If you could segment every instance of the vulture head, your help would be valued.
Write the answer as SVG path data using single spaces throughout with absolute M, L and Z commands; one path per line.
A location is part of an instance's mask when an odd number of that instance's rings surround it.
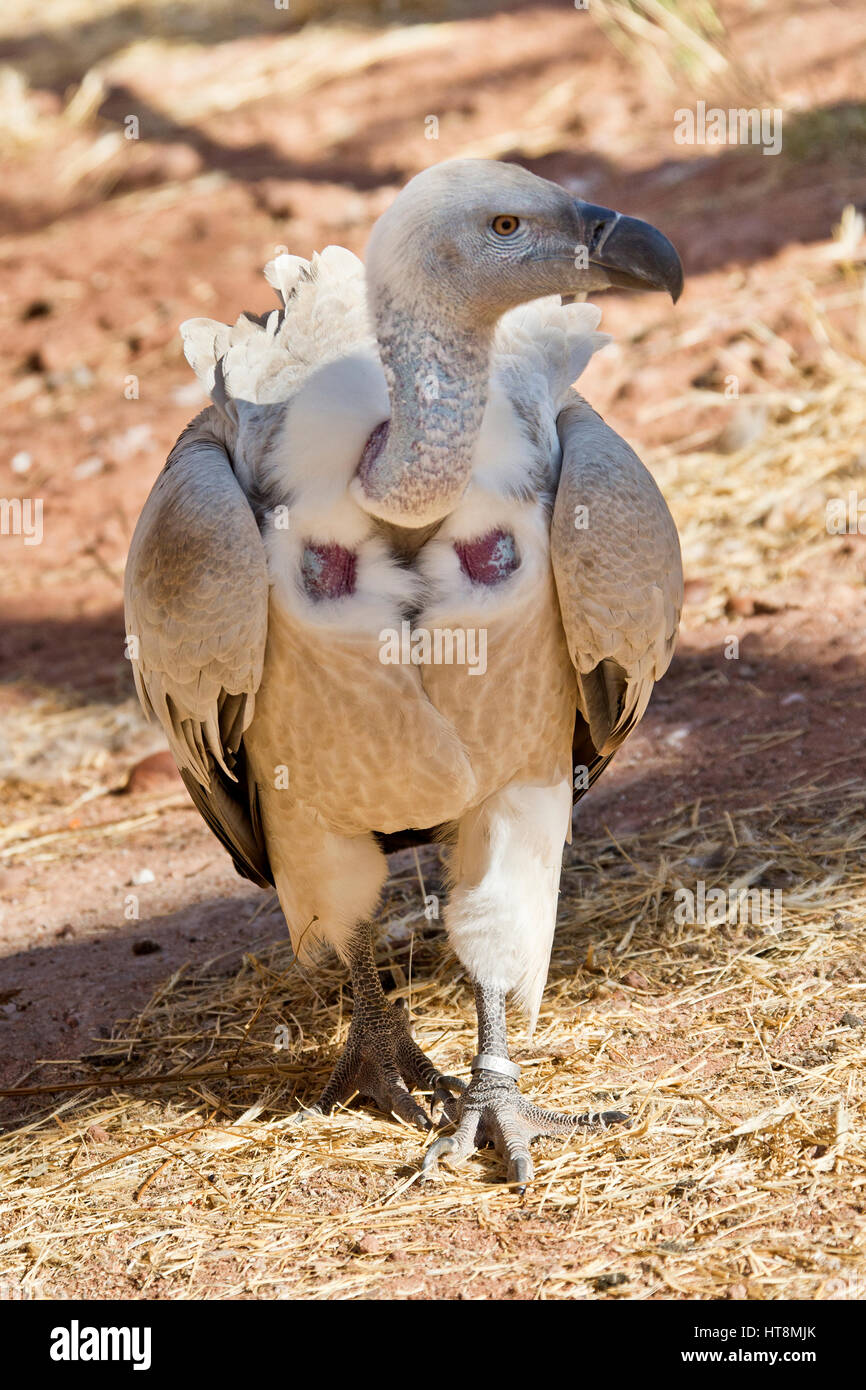
M 407 297 L 412 308 L 421 300 L 440 309 L 450 320 L 475 325 L 494 323 L 504 312 L 525 302 L 557 293 L 569 296 L 615 287 L 668 291 L 675 302 L 682 290 L 683 272 L 676 250 L 663 234 L 646 222 L 576 199 L 560 186 L 515 165 L 480 159 L 457 159 L 432 166 L 412 179 L 376 224 L 366 254 L 368 280 L 375 306 L 377 292 L 386 292 L 389 299 Z
M 375 225 L 366 254 L 367 291 L 390 399 L 390 422 L 383 421 L 368 440 L 351 490 L 358 504 L 372 516 L 410 530 L 439 522 L 455 507 L 467 487 L 487 393 L 490 355 L 497 320 L 521 304 L 558 295 L 573 297 L 612 286 L 664 290 L 677 300 L 684 280 L 679 257 L 669 240 L 648 223 L 576 199 L 563 188 L 514 165 L 479 159 L 458 159 L 430 167 L 411 180 Z

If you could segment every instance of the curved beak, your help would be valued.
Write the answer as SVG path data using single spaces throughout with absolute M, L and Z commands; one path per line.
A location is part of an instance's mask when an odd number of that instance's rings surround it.
M 581 227 L 589 264 L 601 270 L 611 286 L 638 289 L 665 290 L 676 303 L 683 289 L 683 269 L 677 252 L 671 242 L 651 224 L 592 204 L 576 201 L 574 205 Z

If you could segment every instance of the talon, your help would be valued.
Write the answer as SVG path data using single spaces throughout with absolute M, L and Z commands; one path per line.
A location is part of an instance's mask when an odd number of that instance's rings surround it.
M 421 1168 L 422 1174 L 429 1175 L 436 1171 L 440 1158 L 454 1151 L 457 1146 L 452 1136 L 446 1136 L 438 1139 L 429 1147 L 424 1156 Z
M 430 1132 L 433 1128 L 433 1123 L 420 1106 L 407 1094 L 405 1098 L 400 1097 L 392 1105 L 390 1113 L 399 1120 L 411 1124 L 425 1132 Z
M 441 1129 L 442 1125 L 453 1125 L 457 1117 L 456 1108 L 457 1103 L 449 1091 L 442 1091 L 441 1088 L 436 1088 L 430 1102 L 430 1117 L 436 1129 Z
M 446 1074 L 441 1074 L 438 1078 L 438 1084 L 442 1087 L 447 1088 L 452 1091 L 456 1091 L 461 1095 L 467 1090 L 467 1083 L 459 1078 Z
M 325 1112 L 317 1105 L 311 1106 L 301 1106 L 301 1108 L 288 1117 L 287 1123 L 293 1125 L 299 1125 L 310 1121 L 311 1120 L 324 1118 Z
M 508 1170 L 508 1184 L 515 1186 L 517 1195 L 523 1195 L 526 1190 L 526 1186 L 534 1176 L 534 1166 L 528 1156 L 520 1156 L 510 1162 Z

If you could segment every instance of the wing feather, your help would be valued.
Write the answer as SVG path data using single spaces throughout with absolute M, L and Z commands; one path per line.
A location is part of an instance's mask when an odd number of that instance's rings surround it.
M 127 640 L 138 693 L 146 712 L 156 714 L 183 778 L 201 814 L 228 849 L 240 871 L 264 886 L 271 882 L 267 853 L 258 817 L 255 789 L 248 780 L 242 738 L 253 717 L 256 692 L 261 680 L 267 635 L 269 582 L 264 548 L 250 505 L 235 476 L 226 445 L 225 422 L 211 407 L 188 426 L 175 446 L 146 503 L 133 536 L 126 567 L 125 598 Z
M 588 727 L 591 745 L 583 737 L 581 747 L 585 757 L 590 745 L 596 756 L 587 760 L 592 781 L 643 716 L 655 682 L 664 674 L 673 655 L 683 598 L 683 581 L 679 542 L 673 519 L 653 478 L 630 447 L 573 391 L 570 402 L 558 415 L 557 428 L 563 454 L 551 529 L 551 556 L 564 628 L 577 678 L 579 711 Z

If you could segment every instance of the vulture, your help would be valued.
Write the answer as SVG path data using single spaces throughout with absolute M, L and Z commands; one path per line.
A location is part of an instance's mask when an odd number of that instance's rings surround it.
M 577 199 L 562 187 L 506 162 L 458 158 L 428 168 L 409 181 L 374 226 L 364 262 L 335 245 L 307 260 L 281 253 L 264 270 L 281 304 L 267 315 L 242 314 L 233 327 L 199 317 L 181 325 L 185 354 L 213 402 L 182 432 L 146 502 L 131 542 L 125 580 L 127 644 L 141 704 L 161 724 L 192 800 L 243 876 L 276 891 L 299 959 L 330 946 L 351 971 L 353 1009 L 346 1045 L 311 1113 L 326 1113 L 357 1095 L 435 1135 L 422 1160 L 426 1173 L 493 1144 L 518 1191 L 532 1179 L 531 1140 L 627 1118 L 618 1114 L 571 1116 L 540 1109 L 521 1093 L 505 1030 L 508 998 L 535 1027 L 552 949 L 564 843 L 571 838 L 572 803 L 593 783 L 637 724 L 672 656 L 683 597 L 678 533 L 659 489 L 636 455 L 572 386 L 605 337 L 586 294 L 609 286 L 682 292 L 682 267 L 672 243 L 646 222 Z M 447 847 L 449 894 L 443 918 L 449 942 L 473 983 L 479 1041 L 468 1084 L 442 1073 L 415 1043 L 405 1006 L 387 1001 L 375 966 L 372 923 L 393 849 L 435 841 Z

